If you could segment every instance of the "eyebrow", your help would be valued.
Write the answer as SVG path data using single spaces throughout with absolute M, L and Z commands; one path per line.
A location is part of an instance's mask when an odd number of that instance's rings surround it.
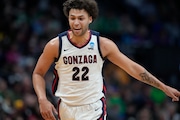
M 75 17 L 76 15 L 71 14 L 70 17 Z M 79 15 L 81 16 L 76 16 L 79 17 L 83 17 L 85 15 Z

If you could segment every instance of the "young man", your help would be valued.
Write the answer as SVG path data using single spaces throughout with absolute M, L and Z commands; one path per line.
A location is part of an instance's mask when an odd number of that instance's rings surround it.
M 110 39 L 103 37 L 99 36 L 98 32 L 93 31 L 89 29 L 89 25 L 96 18 L 98 14 L 98 10 L 97 3 L 93 0 L 67 0 L 63 5 L 64 13 L 68 19 L 70 28 L 71 29 L 60 34 L 56 37 L 48 42 L 45 47 L 44 50 L 39 59 L 33 73 L 33 85 L 38 98 L 40 112 L 42 116 L 45 120 L 55 120 L 54 113 L 59 115 L 62 120 L 106 120 L 106 109 L 104 89 L 103 83 L 102 68 L 105 59 L 107 59 L 124 70 L 130 75 L 140 81 L 148 84 L 161 90 L 168 96 L 172 98 L 172 101 L 179 101 L 180 92 L 175 89 L 171 87 L 166 85 L 159 80 L 151 74 L 143 67 L 131 60 L 119 51 L 118 47 Z M 55 63 L 55 77 L 53 85 L 53 91 L 56 96 L 60 98 L 60 103 L 58 107 L 58 113 L 50 101 L 47 100 L 45 89 L 45 82 L 44 77 L 52 63 Z

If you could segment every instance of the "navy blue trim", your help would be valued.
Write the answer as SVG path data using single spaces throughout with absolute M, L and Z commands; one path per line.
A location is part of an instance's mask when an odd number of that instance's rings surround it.
M 54 76 L 54 79 L 52 83 L 52 92 L 54 96 L 57 89 L 59 78 L 58 74 L 56 69 L 54 68 L 53 72 Z
M 69 37 L 68 35 L 68 38 L 69 42 L 75 47 L 80 49 L 87 45 L 91 39 L 92 35 L 92 32 L 90 30 L 90 35 L 88 39 L 87 43 L 82 46 L 78 46 L 72 42 L 72 41 Z
M 101 51 L 100 46 L 100 38 L 99 40 L 100 36 L 99 32 L 91 30 L 91 34 L 94 35 L 98 36 L 97 37 L 97 40 L 99 53 L 102 59 L 104 60 L 104 58 Z
M 60 120 L 60 109 L 61 99 L 59 99 L 58 104 L 58 109 L 57 107 L 58 111 L 58 117 Z
M 60 57 L 62 49 L 62 36 L 66 36 L 65 35 L 67 36 L 67 31 L 66 31 L 64 32 L 63 32 L 59 34 L 58 33 L 59 41 L 59 54 L 57 58 L 56 57 L 55 62 L 57 62 Z
M 106 99 L 103 97 L 100 99 L 102 103 L 102 113 L 99 119 L 98 117 L 98 120 L 106 120 L 107 118 L 107 112 L 106 108 L 107 110 L 106 106 L 107 108 L 106 103 Z

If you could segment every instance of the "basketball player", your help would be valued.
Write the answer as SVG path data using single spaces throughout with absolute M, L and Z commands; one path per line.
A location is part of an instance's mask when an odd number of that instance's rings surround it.
M 105 90 L 102 73 L 102 67 L 105 60 L 106 59 L 110 60 L 113 63 L 124 70 L 130 75 L 140 81 L 162 90 L 166 95 L 172 98 L 172 101 L 179 101 L 180 92 L 172 87 L 168 86 L 163 83 L 150 73 L 143 67 L 130 59 L 120 52 L 118 48 L 115 43 L 111 40 L 107 38 L 100 36 L 98 32 L 89 29 L 89 25 L 96 18 L 98 14 L 98 10 L 97 3 L 93 0 L 67 0 L 63 5 L 63 9 L 64 13 L 68 19 L 70 28 L 69 30 L 59 34 L 59 35 L 48 42 L 45 47 L 37 63 L 33 73 L 33 85 L 38 98 L 40 112 L 42 116 L 45 120 L 55 120 L 54 113 L 59 115 L 60 120 L 106 120 L 106 114 Z M 60 100 L 57 111 L 51 102 L 47 99 L 45 89 L 45 82 L 44 77 L 52 63 L 55 63 L 55 71 L 54 69 L 55 78 L 52 87 L 53 92 Z

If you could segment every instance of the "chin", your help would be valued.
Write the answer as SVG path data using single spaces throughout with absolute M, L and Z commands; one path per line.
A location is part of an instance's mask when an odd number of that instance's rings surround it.
M 83 35 L 82 31 L 78 31 L 80 30 L 76 31 L 76 30 L 72 32 L 74 33 L 73 34 L 77 36 L 82 36 Z

